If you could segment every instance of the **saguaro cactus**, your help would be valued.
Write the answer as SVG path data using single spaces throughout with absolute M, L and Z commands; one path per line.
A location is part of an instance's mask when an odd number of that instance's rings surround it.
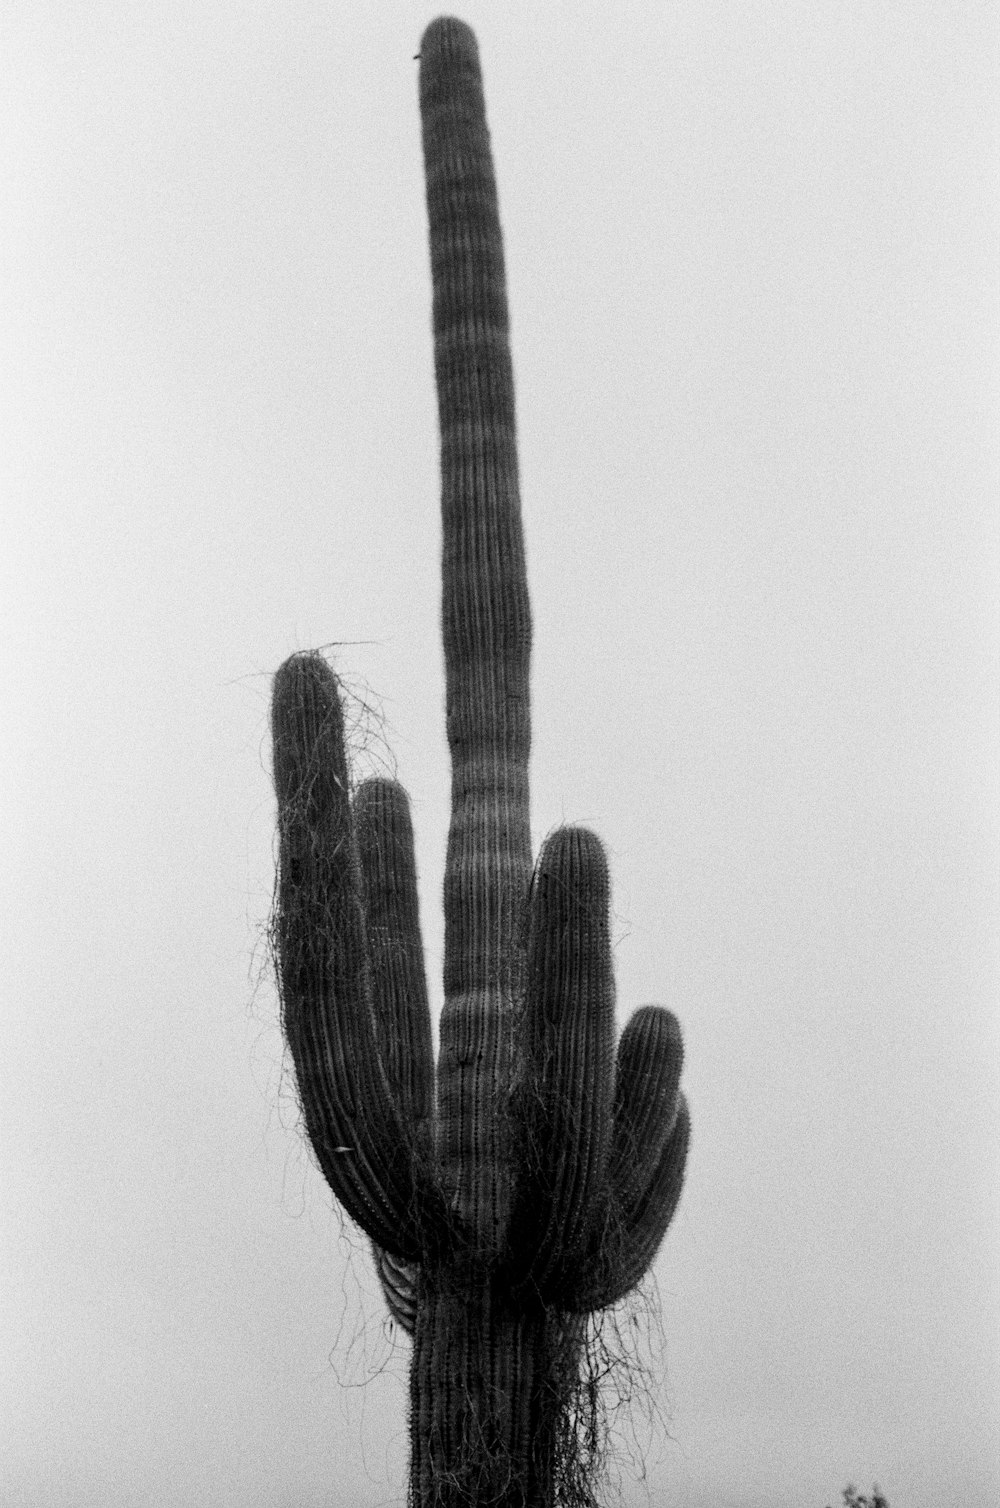
M 689 1133 L 688 1111 L 679 1087 L 682 1041 L 673 1015 L 650 1005 L 633 1014 L 616 1049 L 606 859 L 597 837 L 578 826 L 555 830 L 532 867 L 528 799 L 530 618 L 518 490 L 514 403 L 501 235 L 475 36 L 463 23 L 440 18 L 423 35 L 420 83 L 433 282 L 433 321 L 440 422 L 443 525 L 443 612 L 452 802 L 445 882 L 445 996 L 435 1068 L 419 929 L 413 837 L 406 794 L 392 780 L 368 780 L 351 791 L 337 678 L 318 654 L 296 654 L 277 672 L 273 697 L 274 770 L 281 832 L 275 930 L 283 1018 L 307 1131 L 322 1171 L 343 1207 L 370 1237 L 390 1312 L 412 1337 L 410 1499 L 415 1508 L 538 1508 L 593 1501 L 577 1448 L 579 1379 L 590 1313 L 614 1304 L 639 1282 L 660 1243 L 679 1197 Z

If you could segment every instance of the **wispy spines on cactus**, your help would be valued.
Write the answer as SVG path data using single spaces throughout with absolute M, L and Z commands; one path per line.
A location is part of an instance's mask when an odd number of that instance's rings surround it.
M 444 636 L 452 801 L 445 880 L 445 996 L 436 1073 L 420 940 L 413 838 L 407 796 L 393 780 L 364 781 L 351 799 L 338 680 L 319 655 L 294 655 L 275 678 L 273 722 L 281 842 L 275 925 L 284 1021 L 309 1137 L 334 1193 L 369 1236 L 390 1314 L 413 1339 L 411 1386 L 412 1508 L 592 1508 L 604 1343 L 589 1312 L 613 1304 L 640 1281 L 665 1231 L 679 1195 L 689 1132 L 688 1110 L 679 1090 L 681 1043 L 675 1018 L 654 1006 L 635 1013 L 615 1051 L 607 860 L 596 836 L 584 828 L 560 828 L 547 839 L 532 873 L 528 813 L 530 616 L 521 525 L 502 247 L 475 39 L 461 22 L 435 21 L 423 38 L 420 86 L 427 174 L 441 442 Z
M 567 1308 L 580 1312 L 602 1309 L 619 1301 L 640 1282 L 660 1246 L 680 1197 L 690 1135 L 690 1118 L 686 1100 L 679 1088 L 683 1051 L 679 1026 L 671 1011 L 647 1005 L 634 1012 L 619 1041 L 616 1063 L 613 1128 L 606 1186 L 599 1205 L 587 1254 L 562 1293 Z
M 403 1257 L 419 1257 L 424 1242 L 414 1212 L 433 1216 L 418 1159 L 403 1150 L 416 1142 L 413 1128 L 387 1075 L 375 1029 L 371 960 L 361 900 L 361 871 L 353 829 L 342 711 L 336 678 L 320 655 L 293 655 L 276 675 L 272 703 L 274 770 L 279 812 L 279 855 L 275 926 L 285 1036 L 291 1051 L 307 1131 L 325 1177 L 347 1211 L 379 1244 Z

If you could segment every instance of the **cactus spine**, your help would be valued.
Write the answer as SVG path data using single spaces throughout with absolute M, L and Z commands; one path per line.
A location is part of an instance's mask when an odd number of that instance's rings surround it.
M 433 283 L 433 323 L 440 424 L 443 527 L 443 625 L 452 800 L 445 882 L 445 997 L 435 1069 L 419 930 L 413 836 L 406 793 L 392 780 L 367 780 L 351 795 L 337 678 L 318 654 L 293 655 L 275 677 L 272 717 L 280 841 L 275 936 L 284 1028 L 293 1059 L 306 1128 L 322 1171 L 345 1210 L 370 1236 L 385 1297 L 395 1319 L 412 1336 L 410 1500 L 414 1508 L 543 1508 L 594 1501 L 574 1446 L 575 1404 L 589 1313 L 612 1305 L 641 1281 L 665 1232 L 680 1193 L 689 1132 L 688 1110 L 679 1088 L 681 1041 L 675 1017 L 656 1006 L 636 1011 L 615 1047 L 606 860 L 596 836 L 573 826 L 555 831 L 532 868 L 528 800 L 530 618 L 518 489 L 513 388 L 501 236 L 476 41 L 464 23 L 442 18 L 426 29 L 421 48 L 420 84 Z

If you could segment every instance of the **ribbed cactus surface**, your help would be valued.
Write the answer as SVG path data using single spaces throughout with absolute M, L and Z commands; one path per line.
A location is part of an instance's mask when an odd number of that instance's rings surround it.
M 574 1401 L 589 1314 L 613 1304 L 640 1282 L 662 1239 L 680 1194 L 689 1132 L 688 1110 L 679 1088 L 682 1048 L 675 1017 L 655 1006 L 634 1013 L 615 1048 L 607 864 L 599 840 L 585 828 L 558 828 L 532 866 L 528 791 L 530 618 L 517 473 L 514 400 L 501 233 L 476 42 L 468 26 L 443 18 L 427 28 L 421 47 L 420 86 L 433 283 L 433 324 L 441 442 L 447 730 L 452 764 L 451 818 L 445 876 L 445 997 L 435 1066 L 419 927 L 413 834 L 406 795 L 396 782 L 371 779 L 352 791 L 337 677 L 318 654 L 294 655 L 276 674 L 272 715 L 280 842 L 275 930 L 283 1019 L 307 1130 L 324 1176 L 348 1213 L 370 1236 L 389 1310 L 412 1338 L 410 1498 L 414 1508 L 542 1508 L 589 1500 L 574 1469 Z

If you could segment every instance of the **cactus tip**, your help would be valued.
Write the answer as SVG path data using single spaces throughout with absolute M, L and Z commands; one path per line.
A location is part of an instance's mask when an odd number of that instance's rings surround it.
M 478 47 L 474 31 L 468 24 L 455 17 L 441 16 L 430 22 L 423 34 L 418 55 L 423 62 L 432 61 L 435 57 L 447 52 L 470 55 L 478 60 Z

